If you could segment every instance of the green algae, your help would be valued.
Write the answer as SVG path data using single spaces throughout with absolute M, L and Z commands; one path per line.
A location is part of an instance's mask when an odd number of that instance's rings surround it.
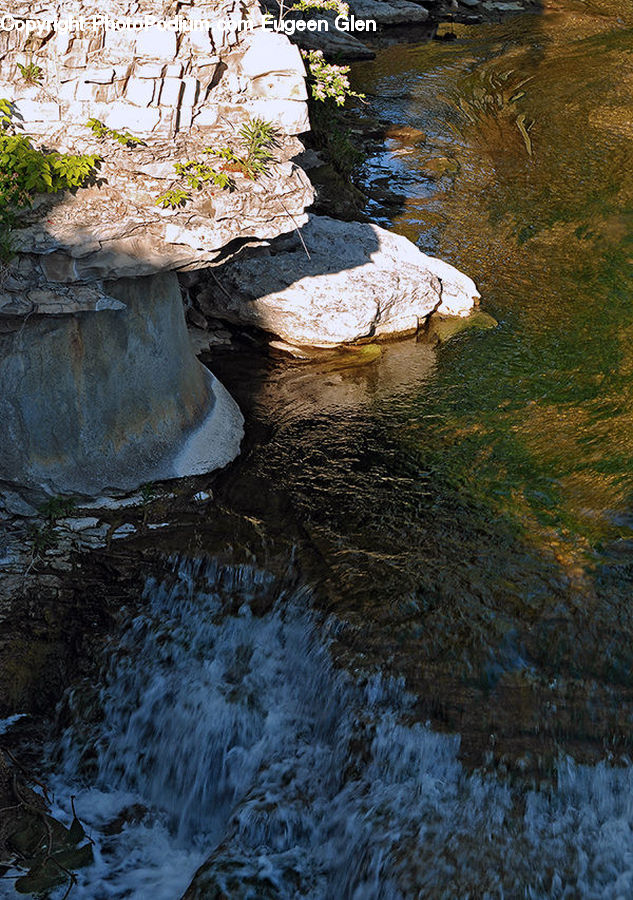
M 357 66 L 357 75 L 375 95 L 389 94 L 395 73 L 408 90 L 409 124 L 430 136 L 418 162 L 408 153 L 405 165 L 424 176 L 428 153 L 442 154 L 449 145 L 460 169 L 450 190 L 407 202 L 392 224 L 427 251 L 443 257 L 475 278 L 482 293 L 482 308 L 500 322 L 499 329 L 442 348 L 437 375 L 427 391 L 411 400 L 412 413 L 439 424 L 406 436 L 426 464 L 489 506 L 492 512 L 509 516 L 546 545 L 555 528 L 585 553 L 625 534 L 613 521 L 613 511 L 627 508 L 633 483 L 632 372 L 633 350 L 633 131 L 629 112 L 633 98 L 633 70 L 627 17 L 633 10 L 603 2 L 570 4 L 568 8 L 461 31 L 459 45 L 434 44 L 401 54 L 386 49 L 375 63 Z M 381 100 L 379 112 L 386 116 L 398 104 Z

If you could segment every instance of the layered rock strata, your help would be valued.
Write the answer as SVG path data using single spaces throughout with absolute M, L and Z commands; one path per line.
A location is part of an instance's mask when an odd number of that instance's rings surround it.
M 0 33 L 0 96 L 13 101 L 17 126 L 57 149 L 78 154 L 95 153 L 102 157 L 95 185 L 70 194 L 40 197 L 25 226 L 13 236 L 13 247 L 20 255 L 5 269 L 0 287 L 0 309 L 31 311 L 34 301 L 44 313 L 44 295 L 27 296 L 32 289 L 58 291 L 60 299 L 48 301 L 71 311 L 72 293 L 54 286 L 97 282 L 101 279 L 206 265 L 234 240 L 271 238 L 305 221 L 304 210 L 314 196 L 308 178 L 291 160 L 302 148 L 295 135 L 309 129 L 303 64 L 298 50 L 282 36 L 264 31 L 223 31 L 228 21 L 262 24 L 257 5 L 207 1 L 195 7 L 213 26 L 206 31 L 178 34 L 158 28 L 137 32 L 81 31 L 74 37 L 55 31 L 27 39 L 15 31 Z M 191 199 L 173 209 L 160 209 L 155 200 L 170 189 L 188 187 L 175 171 L 175 164 L 191 161 L 214 162 L 204 151 L 236 146 L 240 126 L 257 118 L 273 123 L 279 134 L 268 174 L 254 181 L 237 171 L 230 174 L 235 189 L 190 191 Z M 144 11 L 165 21 L 180 5 L 148 2 L 145 11 L 141 4 L 110 3 L 102 12 L 138 19 Z M 145 143 L 122 147 L 112 139 L 98 139 L 85 124 L 93 117 L 117 132 L 129 132 Z M 20 75 L 19 65 L 37 65 L 42 71 L 40 83 L 31 86 Z M 30 16 L 65 15 L 61 7 L 39 10 L 29 4 Z M 87 301 L 81 291 L 78 310 Z
M 13 103 L 13 127 L 49 148 L 80 154 L 96 153 L 103 158 L 92 186 L 61 195 L 40 196 L 12 234 L 13 258 L 0 269 L 1 412 L 0 480 L 53 494 L 72 491 L 88 494 L 133 488 L 146 481 L 209 470 L 224 465 L 237 454 L 243 421 L 236 406 L 215 378 L 197 362 L 188 343 L 180 294 L 173 270 L 203 266 L 246 241 L 269 239 L 302 225 L 313 193 L 307 177 L 292 160 L 302 148 L 296 136 L 308 128 L 304 70 L 299 51 L 282 36 L 262 31 L 258 4 L 209 0 L 195 4 L 106 2 L 97 13 L 114 17 L 206 16 L 209 26 L 199 31 L 83 29 L 67 35 L 53 25 L 27 35 L 24 28 L 0 32 L 0 95 Z M 204 150 L 231 147 L 239 153 L 239 128 L 258 118 L 274 125 L 278 135 L 268 173 L 254 180 L 239 171 L 230 172 L 231 187 L 189 191 L 189 200 L 166 210 L 155 204 L 161 193 L 184 187 L 173 166 L 193 160 L 212 161 Z M 14 21 L 91 17 L 96 12 L 87 6 L 30 4 L 12 6 Z M 138 140 L 122 145 L 110 137 L 100 139 L 85 125 L 90 117 Z M 38 69 L 36 84 L 23 75 Z
M 97 9 L 87 3 L 14 3 L 3 21 L 5 30 L 0 31 L 0 91 L 10 96 L 31 133 L 62 138 L 67 135 L 85 137 L 84 121 L 95 116 L 111 128 L 132 128 L 138 135 L 171 137 L 194 128 L 212 136 L 218 121 L 242 119 L 260 114 L 275 122 L 289 134 L 308 130 L 302 65 L 298 54 L 283 36 L 261 31 L 262 16 L 257 3 L 232 0 L 201 0 L 195 4 L 170 0 L 104 0 Z M 36 83 L 28 83 L 19 67 L 36 64 L 42 72 Z M 38 23 L 29 34 L 11 21 Z M 133 23 L 156 21 L 151 27 L 136 27 Z M 76 27 L 64 26 L 63 22 L 77 23 Z

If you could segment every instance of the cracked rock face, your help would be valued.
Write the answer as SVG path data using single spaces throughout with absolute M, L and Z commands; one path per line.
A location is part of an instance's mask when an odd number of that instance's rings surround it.
M 39 27 L 27 37 L 25 29 L 15 28 L 0 32 L 0 91 L 15 102 L 17 111 L 32 134 L 83 137 L 85 120 L 95 116 L 111 128 L 133 130 L 137 135 L 171 137 L 178 133 L 189 133 L 192 128 L 211 133 L 218 119 L 238 120 L 264 113 L 289 135 L 308 130 L 303 66 L 298 50 L 281 36 L 261 29 L 262 15 L 254 0 L 197 0 L 196 4 L 171 0 L 102 0 L 101 4 L 53 2 L 48 3 L 12 3 L 9 13 L 16 19 L 68 21 L 70 15 L 79 27 Z M 110 27 L 95 16 L 114 22 L 142 22 L 147 15 L 158 22 L 174 23 L 175 30 L 158 26 L 138 28 Z M 34 63 L 42 72 L 36 83 L 29 83 L 18 66 Z M 276 75 L 273 94 L 268 84 L 271 74 Z
M 132 489 L 145 482 L 213 470 L 228 463 L 239 451 L 243 420 L 235 402 L 191 352 L 175 270 L 200 268 L 245 242 L 268 240 L 302 225 L 313 193 L 306 175 L 292 160 L 303 148 L 296 136 L 308 128 L 305 74 L 299 51 L 281 36 L 262 30 L 242 30 L 240 22 L 261 27 L 261 13 L 255 0 L 198 0 L 195 5 L 159 0 L 101 0 L 98 16 L 199 17 L 208 21 L 201 30 L 177 33 L 156 28 L 134 32 L 99 29 L 68 34 L 48 27 L 27 37 L 24 31 L 0 31 L 0 96 L 14 103 L 14 126 L 40 145 L 65 152 L 100 155 L 102 161 L 93 185 L 64 194 L 41 196 L 21 218 L 12 236 L 15 257 L 0 267 L 0 417 L 4 428 L 0 459 L 0 480 L 35 492 L 95 494 Z M 174 209 L 160 209 L 155 200 L 166 191 L 181 186 L 173 164 L 216 159 L 204 151 L 229 147 L 240 154 L 239 127 L 257 117 L 273 124 L 278 135 L 268 173 L 252 181 L 239 171 L 231 172 L 232 189 L 192 189 L 190 201 Z M 57 0 L 51 3 L 13 2 L 10 12 L 16 18 L 61 19 L 95 15 L 94 6 Z M 111 138 L 99 139 L 85 124 L 90 117 L 140 140 L 135 146 L 122 146 Z M 28 83 L 18 65 L 39 67 L 37 83 Z
M 0 94 L 14 103 L 16 126 L 50 147 L 67 152 L 102 156 L 95 185 L 74 192 L 39 198 L 14 235 L 12 244 L 19 255 L 3 270 L 0 282 L 0 315 L 72 312 L 95 307 L 99 300 L 80 291 L 76 298 L 62 285 L 91 284 L 98 294 L 102 280 L 208 265 L 232 241 L 273 238 L 305 222 L 304 210 L 314 195 L 306 174 L 291 160 L 303 149 L 295 135 L 309 128 L 303 65 L 299 52 L 285 37 L 261 29 L 261 14 L 255 2 L 237 4 L 237 0 L 203 0 L 194 7 L 157 0 L 138 3 L 107 1 L 100 6 L 99 15 L 142 17 L 145 13 L 166 20 L 175 15 L 211 24 L 206 30 L 174 33 L 155 28 L 134 32 L 87 28 L 71 35 L 53 29 L 27 38 L 17 31 L 0 31 Z M 191 199 L 176 209 L 161 209 L 155 202 L 166 190 L 189 187 L 176 174 L 174 164 L 197 160 L 222 168 L 205 150 L 231 147 L 239 153 L 239 127 L 257 117 L 272 123 L 279 134 L 268 173 L 254 181 L 239 172 L 231 172 L 232 189 L 190 190 Z M 116 131 L 128 131 L 145 143 L 124 148 L 111 139 L 97 139 L 85 123 L 94 117 Z M 61 3 L 12 9 L 13 16 L 65 18 L 70 13 Z M 27 84 L 18 66 L 37 65 L 42 72 L 38 84 Z M 89 25 L 94 10 L 86 5 L 71 10 L 78 20 L 84 15 Z M 258 26 L 255 30 L 239 31 L 239 23 Z
M 408 239 L 371 224 L 339 222 L 328 217 L 310 216 L 308 223 L 301 229 L 302 243 L 297 235 L 293 248 L 275 255 L 261 250 L 251 258 L 232 261 L 215 270 L 215 278 L 206 282 L 197 298 L 202 310 L 227 320 L 256 326 L 279 336 L 291 344 L 330 347 L 371 337 L 385 337 L 417 332 L 422 321 L 433 312 L 454 316 L 467 316 L 480 297 L 473 281 L 452 266 L 421 252 Z
M 0 282 L 0 315 L 25 315 L 37 312 L 78 312 L 101 301 L 110 303 L 101 285 L 104 279 L 154 274 L 158 272 L 204 266 L 219 257 L 225 247 L 233 241 L 271 239 L 305 222 L 304 208 L 312 199 L 312 187 L 301 169 L 282 155 L 295 154 L 294 141 L 287 139 L 276 150 L 276 159 L 269 174 L 254 182 L 235 172 L 235 189 L 192 194 L 192 201 L 179 210 L 163 210 L 154 204 L 157 197 L 173 185 L 173 161 L 196 146 L 191 139 L 181 148 L 180 144 L 153 144 L 141 149 L 111 151 L 98 172 L 104 183 L 58 197 L 41 197 L 28 217 L 32 220 L 14 234 L 13 245 L 18 255 L 9 263 Z

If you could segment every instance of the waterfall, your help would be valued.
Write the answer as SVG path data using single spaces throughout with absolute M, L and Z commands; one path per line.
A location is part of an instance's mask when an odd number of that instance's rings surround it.
M 70 794 L 95 844 L 95 865 L 80 872 L 73 898 L 178 900 L 199 871 L 188 898 L 312 898 L 316 900 L 397 900 L 414 897 L 623 897 L 633 895 L 633 779 L 629 767 L 581 766 L 562 759 L 553 785 L 539 789 L 505 783 L 495 776 L 467 772 L 458 760 L 459 738 L 438 734 L 412 718 L 413 701 L 400 682 L 379 675 L 356 677 L 332 666 L 326 638 L 336 623 L 320 622 L 310 609 L 310 592 L 256 568 L 187 560 L 177 563 L 172 577 L 146 584 L 141 611 L 112 646 L 95 702 L 101 712 L 89 726 L 78 716 L 63 736 L 54 784 L 59 816 L 68 810 Z

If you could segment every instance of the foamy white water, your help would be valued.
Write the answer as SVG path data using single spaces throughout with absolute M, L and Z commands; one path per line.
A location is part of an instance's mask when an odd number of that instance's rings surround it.
M 146 611 L 133 622 L 113 652 L 99 699 L 104 714 L 90 741 L 79 722 L 64 736 L 61 772 L 55 783 L 60 815 L 68 812 L 73 792 L 78 812 L 95 841 L 95 865 L 78 873 L 81 880 L 72 897 L 174 900 L 183 894 L 198 867 L 209 858 L 209 877 L 197 897 L 212 896 L 211 884 L 220 886 L 230 898 L 308 898 L 370 900 L 420 897 L 629 898 L 633 895 L 633 778 L 630 768 L 587 767 L 561 762 L 557 785 L 549 791 L 526 790 L 465 772 L 457 758 L 458 738 L 435 734 L 423 724 L 400 724 L 411 702 L 401 685 L 376 677 L 360 684 L 332 667 L 322 633 L 310 611 L 307 590 L 284 591 L 270 574 L 246 567 L 221 567 L 211 563 L 180 563 L 174 578 L 145 588 Z M 115 835 L 104 833 L 121 812 L 135 805 L 135 812 Z M 254 614 L 264 600 L 271 609 L 263 615 Z

